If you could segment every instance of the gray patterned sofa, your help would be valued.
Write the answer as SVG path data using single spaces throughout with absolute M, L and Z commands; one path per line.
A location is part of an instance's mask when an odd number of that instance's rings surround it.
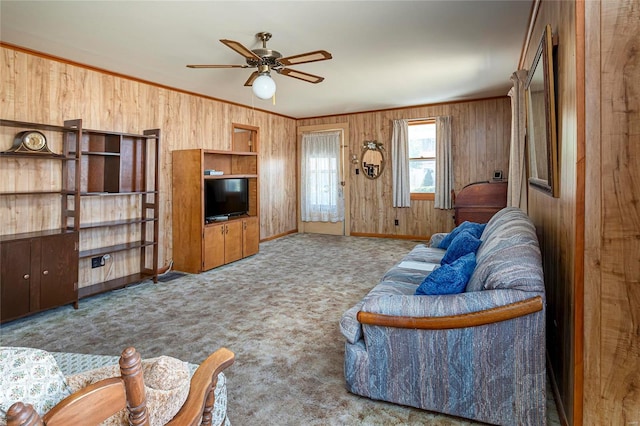
M 476 265 L 463 293 L 458 294 L 417 296 L 413 293 L 429 272 L 418 267 L 420 262 L 439 263 L 446 250 L 435 248 L 444 234 L 434 235 L 428 246 L 423 244 L 417 246 L 383 276 L 380 283 L 341 317 L 340 328 L 346 340 L 344 369 L 347 387 L 350 392 L 370 398 L 500 425 L 546 425 L 545 316 L 545 294 L 540 252 L 534 226 L 525 213 L 515 208 L 505 208 L 496 214 L 486 226 L 480 238 L 482 242 L 476 252 Z

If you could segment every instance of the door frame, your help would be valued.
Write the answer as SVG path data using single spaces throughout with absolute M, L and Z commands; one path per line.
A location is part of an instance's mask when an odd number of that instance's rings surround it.
M 297 131 L 297 142 L 296 146 L 297 154 L 296 172 L 297 180 L 296 184 L 297 190 L 297 201 L 296 205 L 298 222 L 298 233 L 305 233 L 305 224 L 301 219 L 300 201 L 301 199 L 301 172 L 300 167 L 302 151 L 301 147 L 302 141 L 302 135 L 305 133 L 322 132 L 337 130 L 342 131 L 342 139 L 340 147 L 341 158 L 340 159 L 340 171 L 342 175 L 342 180 L 346 183 L 343 187 L 344 212 L 343 231 L 343 235 L 348 236 L 351 234 L 350 221 L 351 214 L 350 209 L 350 194 L 349 171 L 349 149 L 350 145 L 349 136 L 349 124 L 345 122 L 343 123 L 338 123 L 318 125 L 298 126 Z M 314 232 L 321 232 L 321 230 L 317 230 Z

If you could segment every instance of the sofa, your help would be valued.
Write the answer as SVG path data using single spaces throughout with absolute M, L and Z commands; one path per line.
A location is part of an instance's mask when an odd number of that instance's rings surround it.
M 64 398 L 89 385 L 105 378 L 119 376 L 118 356 L 89 355 L 72 353 L 48 352 L 40 349 L 16 347 L 0 347 L 0 425 L 6 425 L 6 413 L 13 402 L 20 401 L 31 404 L 40 415 L 44 414 Z M 191 377 L 198 366 L 166 355 L 142 360 L 142 366 L 150 425 L 155 426 L 163 425 L 172 419 L 185 402 L 189 393 Z M 212 426 L 231 426 L 226 414 L 227 397 L 225 376 L 220 372 L 214 392 L 215 398 L 212 414 Z M 107 420 L 103 425 L 119 426 L 128 424 L 126 410 L 122 411 Z
M 438 247 L 447 234 L 435 234 L 428 244 L 419 244 L 386 273 L 377 285 L 354 306 L 344 313 L 339 328 L 346 339 L 345 348 L 344 371 L 348 391 L 365 397 L 499 425 L 546 425 L 545 314 L 545 291 L 540 252 L 534 225 L 524 212 L 516 208 L 504 208 L 492 217 L 481 233 L 475 255 L 475 267 L 461 292 L 448 294 L 416 295 L 416 289 L 429 280 L 428 276 L 444 266 L 439 264 L 448 251 Z

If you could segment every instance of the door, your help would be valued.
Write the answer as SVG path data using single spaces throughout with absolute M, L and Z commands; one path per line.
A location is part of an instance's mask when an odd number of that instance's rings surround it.
M 256 217 L 249 218 L 243 219 L 243 245 L 242 243 L 243 251 L 243 257 L 251 256 L 259 252 L 259 233 L 258 218 Z
M 0 312 L 2 321 L 19 317 L 30 313 L 31 257 L 31 243 L 29 239 L 22 240 L 3 242 L 0 246 L 0 293 L 1 301 Z
M 204 228 L 204 252 L 202 270 L 206 271 L 207 270 L 220 266 L 224 264 L 225 248 L 225 237 L 224 233 L 225 229 L 225 224 L 218 224 L 214 225 L 209 225 Z
M 40 273 L 40 309 L 45 309 L 77 301 L 78 261 L 78 232 L 73 232 L 41 238 L 41 261 L 40 270 L 33 273 Z
M 225 252 L 224 257 L 225 263 L 228 263 L 236 261 L 242 258 L 243 226 L 241 220 L 233 220 L 225 224 Z
M 307 126 L 299 128 L 299 174 L 300 178 L 299 187 L 299 217 L 298 228 L 299 232 L 339 235 L 349 235 L 348 178 L 345 172 L 347 149 L 348 144 L 345 140 L 348 128 L 346 124 L 338 125 L 334 124 L 329 126 Z

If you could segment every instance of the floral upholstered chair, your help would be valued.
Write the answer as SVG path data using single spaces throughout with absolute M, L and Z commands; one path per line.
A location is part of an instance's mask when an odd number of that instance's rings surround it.
M 226 414 L 226 380 L 221 371 L 233 363 L 234 353 L 222 348 L 210 355 L 199 367 L 170 357 L 164 356 L 141 361 L 139 368 L 144 378 L 144 396 L 150 425 L 176 425 L 191 424 L 203 420 L 203 424 L 230 426 Z M 59 409 L 58 403 L 72 395 L 76 397 L 97 384 L 115 377 L 125 376 L 125 371 L 113 364 L 65 376 L 61 370 L 60 364 L 52 354 L 39 349 L 0 347 L 0 425 L 6 425 L 7 413 L 12 405 L 18 401 L 23 404 L 17 412 L 15 407 L 10 413 L 14 415 L 24 409 L 25 404 L 30 404 L 37 415 L 43 415 L 46 423 L 48 413 Z M 85 364 L 95 357 L 117 362 L 117 358 L 75 354 L 55 354 L 64 366 L 68 367 L 68 360 L 81 358 Z M 129 425 L 127 409 L 119 409 L 102 424 L 107 425 Z M 120 367 L 128 350 L 136 351 L 132 348 L 127 348 L 120 359 Z M 22 417 L 28 416 L 22 411 Z

